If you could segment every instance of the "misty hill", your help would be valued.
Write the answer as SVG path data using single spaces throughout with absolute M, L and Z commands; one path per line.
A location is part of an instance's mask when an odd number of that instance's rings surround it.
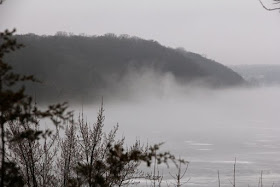
M 262 64 L 264 65 L 240 65 L 232 66 L 231 68 L 238 73 L 246 80 L 250 83 L 254 85 L 267 86 L 273 86 L 280 85 L 280 65 L 266 65 Z
M 147 70 L 151 70 L 158 75 L 171 74 L 179 84 L 186 84 L 192 82 L 202 82 L 207 86 L 220 87 L 241 85 L 244 81 L 243 78 L 227 67 L 212 60 L 204 58 L 200 55 L 180 49 L 169 48 L 161 45 L 155 41 L 142 39 L 125 35 L 117 36 L 113 34 L 107 34 L 103 36 L 78 36 L 61 33 L 54 36 L 39 36 L 34 34 L 22 35 L 17 36 L 18 41 L 24 44 L 26 47 L 8 56 L 9 63 L 13 65 L 18 72 L 28 74 L 33 74 L 44 82 L 39 86 L 29 86 L 28 90 L 37 95 L 44 100 L 53 100 L 59 98 L 75 98 L 80 96 L 91 97 L 109 92 L 114 93 L 115 89 L 120 88 L 124 80 L 132 80 L 134 74 Z M 126 78 L 129 73 L 130 77 Z

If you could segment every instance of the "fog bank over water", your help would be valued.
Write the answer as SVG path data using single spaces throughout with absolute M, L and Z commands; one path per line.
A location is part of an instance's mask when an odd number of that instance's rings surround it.
M 168 85 L 173 89 L 168 89 L 166 84 L 162 89 L 166 89 L 165 93 L 161 93 L 157 90 L 147 89 L 134 89 L 135 97 L 131 96 L 127 99 L 118 97 L 115 101 L 111 98 L 107 100 L 106 97 L 103 98 L 107 122 L 105 123 L 118 122 L 122 128 L 125 124 L 129 128 L 141 127 L 145 132 L 147 130 L 142 127 L 148 127 L 149 131 L 159 129 L 177 132 L 178 128 L 192 127 L 194 125 L 201 130 L 210 128 L 214 125 L 216 126 L 232 128 L 239 127 L 250 127 L 277 128 L 279 124 L 272 123 L 280 119 L 278 113 L 280 106 L 278 101 L 278 97 L 280 93 L 280 87 L 252 88 L 211 89 L 194 87 L 189 87 L 183 88 L 178 86 Z M 86 114 L 88 114 L 88 119 L 92 121 L 100 104 L 88 105 L 85 103 L 83 107 Z M 75 107 L 79 112 L 81 109 L 81 105 Z
M 200 86 L 217 87 L 221 88 L 242 85 L 245 83 L 244 79 L 238 74 L 221 63 L 206 58 L 202 55 L 190 52 L 180 48 L 170 48 L 162 45 L 156 41 L 152 40 L 146 40 L 133 36 L 109 34 L 98 36 L 71 35 L 63 32 L 53 36 L 41 36 L 33 34 L 21 35 L 16 36 L 17 40 L 28 47 L 8 56 L 7 59 L 17 72 L 24 74 L 31 74 L 37 77 L 43 83 L 36 87 L 28 86 L 27 93 L 39 95 L 40 103 L 47 103 L 67 100 L 73 102 L 94 102 L 96 97 L 106 96 L 106 98 L 111 96 L 115 99 L 116 95 L 127 98 L 131 92 L 134 97 L 135 93 L 134 90 L 155 91 L 162 92 L 162 88 L 166 82 L 175 80 L 181 84 L 186 85 L 194 82 Z
M 169 150 L 176 155 L 182 157 L 191 162 L 190 167 L 189 176 L 193 177 L 189 186 L 216 186 L 217 170 L 221 171 L 224 186 L 230 186 L 228 180 L 232 175 L 233 159 L 237 157 L 237 182 L 243 185 L 249 184 L 253 185 L 257 184 L 260 171 L 265 170 L 264 176 L 266 185 L 272 185 L 273 181 L 279 185 L 280 167 L 280 150 L 279 152 L 280 140 L 279 136 L 280 130 L 279 122 L 280 118 L 279 114 L 280 108 L 279 98 L 280 92 L 280 87 L 212 89 L 189 86 L 183 87 L 176 84 L 172 81 L 172 75 L 167 74 L 160 78 L 161 82 L 145 86 L 145 79 L 150 80 L 151 77 L 146 75 L 138 78 L 131 88 L 133 94 L 126 98 L 117 96 L 115 100 L 112 96 L 108 99 L 104 96 L 105 118 L 105 129 L 110 129 L 118 123 L 120 125 L 119 134 L 120 137 L 125 136 L 129 145 L 138 138 L 143 142 L 155 143 L 164 142 L 163 150 Z M 83 109 L 88 121 L 95 121 L 96 113 L 98 109 L 99 105 L 84 105 Z M 81 105 L 76 105 L 76 111 L 81 111 Z
M 118 78 L 113 74 L 105 78 L 105 83 L 111 86 L 105 86 L 96 92 L 92 91 L 88 92 L 81 92 L 77 98 L 73 101 L 69 100 L 70 103 L 81 105 L 81 103 L 88 105 L 92 103 L 96 104 L 100 103 L 101 98 L 104 98 L 105 103 L 129 103 L 156 102 L 169 101 L 181 99 L 186 99 L 191 100 L 188 102 L 201 102 L 204 100 L 211 100 L 211 97 L 218 97 L 219 93 L 228 92 L 230 93 L 232 89 L 238 91 L 245 89 L 248 85 L 246 83 L 234 86 L 231 85 L 227 86 L 216 84 L 216 87 L 209 83 L 215 80 L 210 77 L 197 78 L 192 80 L 186 81 L 178 79 L 172 72 L 166 72 L 166 73 L 159 71 L 152 67 L 144 67 L 136 69 L 132 67 L 123 73 L 122 77 Z

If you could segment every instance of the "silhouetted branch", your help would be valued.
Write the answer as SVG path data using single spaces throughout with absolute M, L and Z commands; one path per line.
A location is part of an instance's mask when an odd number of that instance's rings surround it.
M 219 170 L 217 171 L 218 177 L 218 187 L 220 187 L 220 177 Z
M 259 0 L 259 1 L 264 9 L 268 10 L 269 11 L 280 10 L 280 7 L 274 8 L 269 8 L 265 6 L 261 0 Z M 280 2 L 280 1 L 276 0 L 275 1 L 274 5 L 275 4 L 279 4 Z

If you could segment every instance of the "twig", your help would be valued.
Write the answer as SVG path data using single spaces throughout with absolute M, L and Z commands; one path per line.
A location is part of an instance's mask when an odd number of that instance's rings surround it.
M 261 173 L 260 182 L 261 187 L 263 187 L 263 179 L 262 181 L 263 177 L 262 179 L 263 171 L 261 169 Z
M 280 7 L 274 8 L 269 8 L 265 6 L 261 0 L 259 0 L 259 1 L 264 9 L 268 10 L 269 11 L 280 10 Z M 275 4 L 279 4 L 280 2 L 276 2 Z
M 234 166 L 233 177 L 233 181 L 232 183 L 229 179 L 229 182 L 233 185 L 231 186 L 236 187 L 236 156 L 235 159 Z
M 219 170 L 217 171 L 218 175 L 218 183 L 219 187 L 220 187 L 220 179 Z

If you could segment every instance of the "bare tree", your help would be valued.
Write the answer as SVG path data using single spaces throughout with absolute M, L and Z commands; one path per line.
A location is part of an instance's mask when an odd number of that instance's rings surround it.
M 25 139 L 23 140 L 18 140 L 12 141 L 8 144 L 10 152 L 9 159 L 15 161 L 13 162 L 17 163 L 21 170 L 22 176 L 24 176 L 24 180 L 27 184 L 29 187 L 34 186 L 38 186 L 37 180 L 36 177 L 36 172 L 35 170 L 37 162 L 34 160 L 38 157 L 34 155 L 39 152 L 37 152 L 40 145 L 39 145 L 38 141 L 32 141 L 29 139 Z M 25 124 L 21 125 L 17 124 L 20 122 L 10 122 L 7 131 L 10 137 L 17 137 L 26 129 L 30 129 L 30 128 L 29 124 Z
M 264 4 L 262 0 L 259 0 L 259 1 L 264 9 L 269 10 L 267 11 L 271 11 L 280 10 L 280 0 L 273 0 L 273 3 L 272 4 L 277 7 L 271 7 L 271 8 Z
M 191 178 L 190 177 L 187 181 L 183 182 L 182 181 L 182 180 L 185 176 L 188 169 L 188 167 L 189 163 L 186 163 L 186 166 L 184 170 L 182 172 L 182 164 L 181 161 L 177 167 L 177 173 L 174 175 L 173 175 L 170 173 L 169 173 L 171 176 L 175 181 L 174 186 L 179 187 L 183 186 L 183 185 L 188 183 L 189 182 Z
M 44 136 L 49 135 L 49 131 L 44 132 L 35 128 L 29 128 L 25 125 L 37 125 L 40 119 L 48 118 L 56 125 L 58 125 L 64 120 L 68 119 L 71 115 L 71 113 L 66 113 L 67 106 L 66 103 L 53 105 L 50 105 L 47 110 L 41 110 L 35 105 L 33 105 L 33 97 L 25 93 L 25 89 L 24 85 L 25 81 L 38 82 L 33 76 L 27 76 L 18 74 L 14 72 L 12 68 L 8 63 L 4 62 L 4 56 L 9 53 L 24 46 L 17 43 L 16 39 L 12 37 L 15 31 L 16 30 L 10 31 L 6 30 L 6 31 L 0 33 L 0 119 L 1 141 L 1 175 L 0 186 L 4 186 L 6 174 L 7 165 L 6 160 L 6 155 L 7 153 L 6 148 L 7 144 L 11 141 L 29 139 L 30 141 L 34 141 L 42 135 Z M 10 124 L 15 124 L 23 127 L 19 127 L 21 133 L 16 136 L 8 136 L 7 131 L 7 126 Z M 34 185 L 36 186 L 34 175 L 32 180 Z M 30 142 L 29 149 L 33 146 Z M 30 156 L 32 156 L 31 151 L 29 151 Z M 32 170 L 35 168 L 32 166 Z
M 218 187 L 222 186 L 221 185 L 220 176 L 219 170 L 217 171 L 218 179 Z
M 57 151 L 57 147 L 55 145 L 58 135 L 48 136 L 41 140 L 37 139 L 36 140 L 28 139 L 17 139 L 17 137 L 25 131 L 35 131 L 39 129 L 39 124 L 32 126 L 32 124 L 19 124 L 16 122 L 10 122 L 7 130 L 7 134 L 13 138 L 14 136 L 13 141 L 9 142 L 8 159 L 13 161 L 18 164 L 25 182 L 29 187 L 46 186 L 54 186 L 55 178 L 53 174 L 52 169 Z
M 158 164 L 156 158 L 154 158 L 153 167 L 153 169 L 150 175 L 149 173 L 146 178 L 147 179 L 149 180 L 151 185 L 149 186 L 153 187 L 157 187 L 156 186 L 160 187 L 163 179 L 163 175 L 161 174 L 160 173 L 158 166 Z M 156 151 L 155 154 L 156 156 Z
M 232 185 L 232 187 L 236 187 L 236 157 L 234 162 L 233 169 L 233 181 L 229 180 L 229 181 Z
M 52 187 L 56 187 L 57 185 L 57 176 L 56 178 L 54 171 L 53 173 L 53 169 L 55 162 L 56 156 L 58 152 L 58 148 L 56 145 L 57 136 L 53 136 L 50 141 L 47 141 L 47 139 L 44 140 L 44 144 L 40 148 L 41 155 L 42 155 L 38 163 L 38 170 L 39 168 L 38 175 L 38 182 L 39 186 L 46 187 L 44 186 Z
M 96 123 L 93 124 L 92 127 L 84 120 L 83 114 L 79 117 L 78 124 L 79 131 L 78 136 L 79 141 L 77 146 L 80 146 L 80 157 L 79 164 L 83 167 L 86 180 L 89 186 L 93 186 L 98 183 L 105 186 L 111 186 L 115 185 L 120 186 L 127 185 L 133 183 L 133 179 L 139 177 L 142 173 L 136 169 L 140 165 L 140 161 L 128 160 L 123 159 L 116 162 L 119 156 L 123 156 L 124 147 L 123 149 L 124 142 L 124 138 L 116 141 L 116 134 L 118 129 L 118 125 L 115 127 L 107 134 L 103 132 L 104 122 L 105 117 L 104 116 L 103 101 L 99 110 Z M 127 150 L 127 154 L 131 152 L 143 152 L 141 145 L 140 147 L 140 142 L 137 141 L 132 147 Z
M 59 145 L 61 151 L 61 155 L 57 163 L 59 171 L 59 181 L 61 186 L 66 187 L 71 186 L 72 182 L 73 182 L 74 170 L 78 162 L 80 156 L 79 153 L 80 152 L 78 144 L 77 133 L 77 129 L 76 125 L 74 121 L 70 121 L 66 126 L 64 138 L 60 138 Z

